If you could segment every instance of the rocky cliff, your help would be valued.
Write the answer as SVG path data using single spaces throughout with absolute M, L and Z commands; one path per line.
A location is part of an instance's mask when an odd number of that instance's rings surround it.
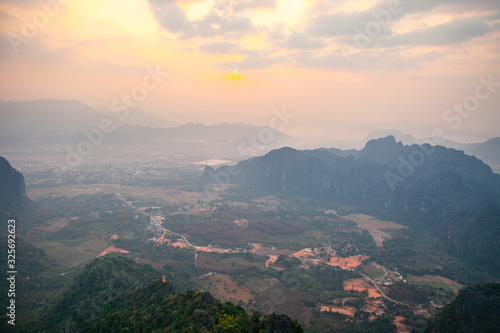
M 5 215 L 9 215 L 18 211 L 26 201 L 25 184 L 23 175 L 13 168 L 7 160 L 0 156 L 0 214 Z
M 491 333 L 500 331 L 500 284 L 496 283 L 487 283 L 485 284 L 471 286 L 461 291 L 454 301 L 447 305 L 435 319 L 429 322 L 424 332 L 429 333 L 454 332 L 461 333 Z

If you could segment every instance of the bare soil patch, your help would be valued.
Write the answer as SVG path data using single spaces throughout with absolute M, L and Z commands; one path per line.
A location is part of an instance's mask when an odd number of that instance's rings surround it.
M 171 244 L 170 245 L 170 246 L 182 248 L 192 248 L 185 242 L 175 242 Z
M 356 279 L 351 279 L 344 281 L 344 285 L 343 286 L 345 291 L 347 291 L 352 290 L 361 292 L 366 291 L 368 291 L 369 297 L 372 298 L 376 298 L 383 297 L 378 291 L 378 289 L 376 288 L 370 283 L 361 278 L 354 278 Z
M 345 258 L 334 256 L 332 256 L 327 264 L 329 265 L 338 267 L 344 269 L 349 269 L 359 267 L 362 263 L 362 261 L 367 259 L 370 257 L 363 255 L 358 255 L 354 256 L 350 256 Z
M 394 321 L 394 323 L 397 327 L 397 332 L 400 333 L 407 333 L 411 332 L 412 328 L 411 327 L 404 324 L 402 322 L 406 320 L 406 318 L 402 316 L 395 316 Z
M 277 255 L 289 255 L 293 253 L 293 251 L 284 249 L 279 249 L 267 247 L 264 246 L 260 243 L 250 243 L 248 244 L 253 246 L 253 249 L 249 250 L 250 253 L 254 253 L 255 254 L 268 256 Z
M 322 305 L 320 307 L 320 312 L 334 312 L 339 313 L 353 317 L 356 310 L 355 308 L 347 306 L 343 307 L 336 306 Z
M 116 246 L 113 245 L 109 246 L 100 253 L 97 257 L 100 257 L 105 255 L 109 253 L 130 253 L 130 251 L 129 251 L 115 247 Z
M 291 255 L 293 257 L 300 258 L 298 259 L 303 258 L 314 257 L 315 255 L 311 248 L 305 248 L 301 250 L 296 252 Z

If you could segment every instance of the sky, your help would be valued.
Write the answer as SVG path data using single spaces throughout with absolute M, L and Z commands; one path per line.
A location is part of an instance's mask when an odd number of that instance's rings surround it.
M 449 138 L 464 142 L 500 136 L 500 2 L 496 0 L 362 0 L 358 1 L 314 0 L 198 0 L 1 0 L 0 8 L 0 100 L 75 99 L 104 112 L 110 112 L 129 95 L 128 100 L 147 112 L 177 123 L 194 122 L 208 124 L 240 122 L 268 126 L 278 112 L 291 114 L 283 131 L 294 136 L 330 139 L 362 139 L 371 129 L 386 130 L 394 128 L 422 137 L 430 137 L 437 128 Z

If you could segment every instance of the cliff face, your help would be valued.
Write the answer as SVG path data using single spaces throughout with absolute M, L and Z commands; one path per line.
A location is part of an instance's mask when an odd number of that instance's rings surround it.
M 461 291 L 454 301 L 447 305 L 437 317 L 429 322 L 424 332 L 429 333 L 451 332 L 464 333 L 475 333 L 498 332 L 500 325 L 500 284 L 496 283 L 485 283 L 487 284 L 471 286 Z
M 23 175 L 14 169 L 6 159 L 0 156 L 0 214 L 7 215 L 17 212 L 26 201 L 25 184 Z
M 500 234 L 498 230 L 500 223 L 498 209 L 500 205 L 500 175 L 493 173 L 491 168 L 476 158 L 459 151 L 438 146 L 422 145 L 405 146 L 391 137 L 369 141 L 363 150 L 342 151 L 335 149 L 327 149 L 303 151 L 287 148 L 272 151 L 266 155 L 240 162 L 236 168 L 219 168 L 215 173 L 220 175 L 212 179 L 230 179 L 230 182 L 248 185 L 271 191 L 309 196 L 336 203 L 360 207 L 371 214 L 389 216 L 398 220 L 433 228 L 451 248 L 474 264 L 500 266 Z M 224 172 L 228 177 L 220 176 Z
M 221 167 L 214 173 L 227 172 L 232 183 L 246 184 L 280 192 L 305 194 L 341 203 L 362 205 L 375 211 L 392 212 L 403 214 L 412 214 L 422 220 L 430 222 L 443 218 L 442 214 L 452 206 L 459 206 L 463 203 L 467 207 L 482 208 L 490 203 L 498 203 L 500 196 L 500 175 L 494 174 L 486 164 L 474 157 L 465 155 L 462 151 L 426 145 L 403 146 L 392 137 L 369 141 L 365 148 L 359 151 L 317 150 L 303 151 L 287 148 L 272 151 L 266 155 L 240 162 L 232 171 Z

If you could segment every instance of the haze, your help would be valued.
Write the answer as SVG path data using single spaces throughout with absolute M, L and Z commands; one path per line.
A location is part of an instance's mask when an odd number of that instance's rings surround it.
M 451 0 L 400 1 L 310 1 L 302 0 L 192 1 L 126 0 L 48 1 L 45 10 L 36 0 L 8 1 L 0 3 L 1 62 L 0 99 L 17 101 L 55 98 L 79 100 L 101 111 L 110 112 L 113 101 L 142 83 L 148 67 L 160 69 L 169 74 L 138 103 L 140 108 L 156 116 L 179 123 L 196 122 L 209 125 L 224 122 L 236 122 L 268 126 L 273 116 L 273 109 L 285 108 L 296 117 L 282 132 L 295 136 L 346 139 L 362 138 L 372 129 L 386 130 L 394 128 L 423 137 L 430 137 L 435 127 L 443 128 L 450 138 L 463 142 L 484 140 L 499 135 L 500 75 L 500 6 L 497 0 L 465 1 Z M 445 121 L 446 110 L 476 94 L 477 87 L 482 84 L 480 77 L 491 82 L 488 96 L 481 99 L 472 112 L 447 114 L 460 117 L 460 121 Z

